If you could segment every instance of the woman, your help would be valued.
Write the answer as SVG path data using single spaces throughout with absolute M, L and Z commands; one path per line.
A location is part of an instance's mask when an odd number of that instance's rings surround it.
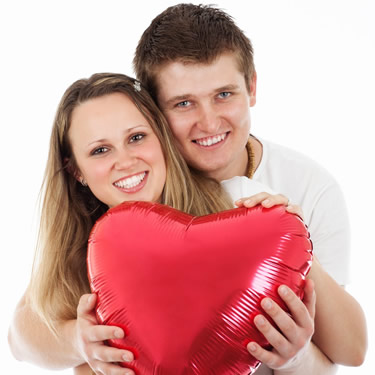
M 22 305 L 30 313 L 35 310 L 44 321 L 40 322 L 36 316 L 33 322 L 46 336 L 39 341 L 49 349 L 55 344 L 61 358 L 61 364 L 53 360 L 45 365 L 57 368 L 70 367 L 86 362 L 98 372 L 133 373 L 112 363 L 118 361 L 130 361 L 134 358 L 131 352 L 104 346 L 103 341 L 124 335 L 123 331 L 113 327 L 98 326 L 94 315 L 95 296 L 90 294 L 86 266 L 86 248 L 88 236 L 94 223 L 107 209 L 127 200 L 158 201 L 194 215 L 202 215 L 231 208 L 233 203 L 217 182 L 190 171 L 174 146 L 168 126 L 160 112 L 139 82 L 125 76 L 116 74 L 97 74 L 86 80 L 79 80 L 66 91 L 58 109 L 51 137 L 50 150 L 44 182 L 44 193 L 38 250 L 31 283 Z M 252 204 L 268 200 L 264 205 L 287 204 L 286 197 L 260 193 Z M 27 353 L 18 354 L 14 342 L 17 336 L 10 334 L 10 342 L 16 356 L 28 361 Z M 75 369 L 77 374 L 87 374 L 91 371 L 86 364 Z M 307 285 L 307 299 L 313 300 L 311 284 Z M 55 333 L 54 338 L 43 329 L 43 322 Z M 26 324 L 26 329 L 18 335 L 31 334 Z M 256 191 L 262 191 L 263 187 L 255 186 Z M 32 354 L 29 360 L 38 362 Z M 289 207 L 290 212 L 296 212 L 296 208 Z M 72 341 L 65 343 L 60 343 L 67 338 Z

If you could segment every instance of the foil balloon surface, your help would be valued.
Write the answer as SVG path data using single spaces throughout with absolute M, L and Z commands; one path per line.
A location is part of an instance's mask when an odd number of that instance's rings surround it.
M 305 276 L 310 269 L 312 258 L 312 246 L 306 226 L 298 217 L 286 212 L 284 207 L 279 206 L 269 209 L 259 206 L 250 209 L 240 208 L 200 217 L 194 217 L 160 204 L 144 202 L 126 202 L 110 210 L 94 225 L 89 241 L 87 263 L 91 290 L 99 296 L 96 310 L 98 321 L 102 324 L 118 326 L 124 329 L 126 334 L 124 339 L 109 340 L 109 345 L 119 348 L 130 349 L 135 355 L 135 361 L 120 364 L 133 369 L 138 375 L 246 375 L 254 373 L 260 363 L 247 352 L 246 346 L 249 341 L 255 341 L 264 347 L 269 347 L 269 343 L 255 327 L 253 320 L 256 315 L 263 312 L 259 302 L 266 296 L 270 297 L 286 309 L 276 290 L 280 284 L 286 284 L 302 299 Z

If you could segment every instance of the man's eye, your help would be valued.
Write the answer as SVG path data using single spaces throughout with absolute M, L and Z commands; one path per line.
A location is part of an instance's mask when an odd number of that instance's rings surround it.
M 191 104 L 190 103 L 190 102 L 186 100 L 186 101 L 179 102 L 176 106 L 179 107 L 186 107 Z
M 93 150 L 92 155 L 98 155 L 106 152 L 109 149 L 106 147 L 98 147 L 100 148 L 95 148 L 97 149 Z
M 145 136 L 145 134 L 138 133 L 140 134 L 136 134 L 130 137 L 130 143 L 136 142 L 142 140 Z
M 230 96 L 232 94 L 229 92 L 221 92 L 219 95 L 220 98 L 226 98 Z

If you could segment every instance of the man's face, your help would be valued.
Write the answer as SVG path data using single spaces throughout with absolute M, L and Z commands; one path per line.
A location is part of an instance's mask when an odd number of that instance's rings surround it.
M 250 107 L 255 104 L 256 95 L 256 74 L 250 83 L 250 93 L 247 89 L 244 75 L 239 70 L 235 54 L 228 53 L 219 56 L 212 64 L 203 64 L 175 62 L 166 64 L 157 71 L 157 99 L 160 107 L 168 121 L 176 138 L 179 149 L 189 165 L 204 172 L 209 176 L 221 180 L 244 174 L 247 166 L 247 153 L 245 148 L 250 130 Z

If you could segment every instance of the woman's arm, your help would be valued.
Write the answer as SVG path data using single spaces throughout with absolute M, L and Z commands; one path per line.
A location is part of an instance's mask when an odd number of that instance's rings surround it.
M 35 313 L 27 302 L 26 294 L 24 295 L 18 304 L 14 313 L 13 320 L 9 329 L 8 338 L 10 348 L 14 356 L 17 360 L 29 362 L 41 367 L 57 370 L 77 366 L 84 362 L 78 351 L 72 344 L 75 330 L 75 321 L 66 321 L 59 326 L 59 340 L 42 321 L 39 316 Z
M 329 357 L 331 361 L 340 364 L 350 366 L 359 366 L 363 363 L 367 349 L 367 332 L 365 316 L 362 309 L 357 301 L 339 285 L 329 275 L 321 266 L 318 261 L 314 258 L 312 267 L 308 277 L 314 281 L 317 298 L 316 304 L 315 327 L 315 332 L 313 336 L 314 343 Z
M 98 325 L 94 311 L 96 300 L 96 295 L 83 295 L 80 300 L 77 310 L 77 320 L 62 321 L 57 328 L 57 336 L 53 334 L 27 302 L 26 296 L 23 297 L 17 306 L 9 332 L 8 339 L 11 350 L 16 359 L 29 362 L 41 367 L 57 370 L 76 367 L 89 362 L 91 368 L 103 374 L 127 375 L 134 374 L 131 370 L 125 369 L 112 362 L 130 361 L 134 358 L 132 352 L 109 347 L 104 344 L 105 340 L 123 337 L 124 333 L 120 328 Z

